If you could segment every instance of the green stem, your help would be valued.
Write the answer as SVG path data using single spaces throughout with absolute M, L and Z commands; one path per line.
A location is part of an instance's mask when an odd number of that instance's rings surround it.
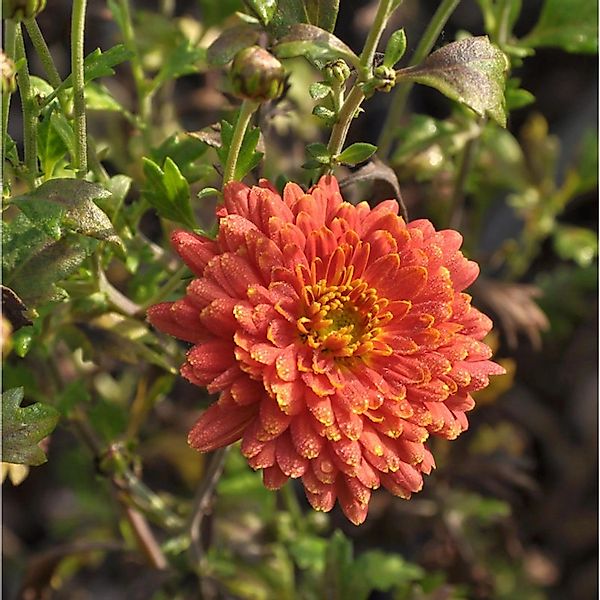
M 15 60 L 21 64 L 18 70 L 18 83 L 21 100 L 23 116 L 24 146 L 24 159 L 30 185 L 32 185 L 37 173 L 37 105 L 31 84 L 21 27 L 19 23 L 16 27 L 16 35 Z
M 373 75 L 373 59 L 377 46 L 393 10 L 391 0 L 380 0 L 374 22 L 360 56 L 360 62 L 359 75 L 338 114 L 338 122 L 333 126 L 328 146 L 328 150 L 332 156 L 339 154 L 343 148 L 352 121 L 365 97 L 360 85 L 368 81 Z M 395 8 L 399 6 L 397 2 Z
M 382 34 L 387 24 L 391 11 L 391 4 L 390 0 L 380 0 L 377 12 L 360 57 L 361 73 L 360 80 L 364 81 L 373 75 L 373 63 L 375 52 Z
M 339 114 L 338 121 L 333 127 L 328 145 L 329 153 L 334 156 L 340 153 L 342 149 L 353 118 L 365 97 L 360 87 L 356 84 L 351 90 L 344 102 Z
M 149 307 L 159 302 L 168 296 L 172 292 L 182 285 L 182 280 L 188 271 L 188 267 L 185 265 L 179 268 L 157 292 L 152 298 L 142 304 L 138 310 L 138 314 L 144 314 Z
M 55 89 L 59 87 L 62 82 L 42 33 L 35 18 L 23 20 L 28 34 L 37 53 L 48 78 L 50 85 Z
M 464 198 L 464 190 L 468 176 L 472 166 L 475 151 L 480 133 L 466 142 L 461 158 L 450 204 L 450 212 L 448 226 L 452 229 L 459 229 L 462 223 Z
M 509 33 L 509 22 L 512 4 L 509 0 L 501 0 L 499 15 L 497 22 L 497 27 L 495 33 L 495 42 L 501 47 L 505 45 L 508 39 Z
M 8 120 L 11 94 L 2 90 L 2 125 L 1 136 L 2 134 L 1 147 L 2 153 L 1 160 L 1 164 L 4 165 L 4 161 L 6 150 L 6 146 L 8 126 Z M 7 58 L 14 60 L 16 43 L 16 23 L 12 20 L 6 20 L 5 23 L 4 41 L 5 45 L 4 51 Z
M 141 121 L 139 124 L 144 140 L 148 145 L 151 143 L 150 136 L 150 129 L 152 114 L 152 99 L 154 91 L 150 87 L 145 75 L 139 56 L 131 14 L 129 0 L 120 0 L 119 4 L 121 8 L 123 18 L 122 25 L 122 30 L 124 41 L 126 48 L 132 52 L 132 56 L 130 63 L 138 101 L 138 113 Z
M 223 186 L 231 181 L 235 180 L 235 172 L 240 151 L 244 137 L 252 116 L 259 105 L 252 100 L 244 100 L 241 105 L 239 115 L 234 129 L 226 163 L 224 167 L 223 182 Z
M 73 82 L 75 139 L 75 167 L 78 177 L 84 177 L 87 172 L 87 139 L 84 88 L 85 84 L 84 75 L 84 43 L 85 15 L 87 0 L 73 0 L 71 27 L 71 66 Z
M 430 52 L 449 18 L 459 4 L 461 0 L 443 0 L 436 11 L 418 44 L 409 66 L 413 66 L 421 62 Z M 409 82 L 403 82 L 397 88 L 392 99 L 391 106 L 383 126 L 378 143 L 380 157 L 386 158 L 390 151 L 397 125 L 403 113 L 408 96 L 413 84 Z

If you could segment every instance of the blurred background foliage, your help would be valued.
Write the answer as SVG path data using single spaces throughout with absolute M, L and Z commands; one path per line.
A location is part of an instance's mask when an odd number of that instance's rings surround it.
M 18 97 L 11 104 L 4 170 L 3 280 L 19 297 L 3 292 L 3 408 L 4 436 L 19 418 L 36 422 L 28 443 L 44 454 L 23 461 L 31 466 L 3 463 L 3 591 L 7 598 L 120 598 L 379 599 L 591 599 L 597 596 L 597 6 L 593 0 L 462 0 L 444 27 L 434 49 L 466 36 L 487 34 L 510 58 L 506 129 L 426 87 L 401 84 L 390 94 L 373 94 L 350 130 L 349 141 L 376 144 L 378 158 L 393 168 L 410 218 L 429 217 L 438 228 L 450 226 L 464 233 L 466 252 L 482 265 L 482 277 L 472 289 L 475 304 L 493 316 L 497 326 L 489 341 L 509 373 L 480 393 L 469 431 L 455 441 L 431 440 L 438 467 L 419 494 L 407 503 L 382 492 L 374 494 L 367 523 L 356 529 L 335 509 L 329 516 L 312 512 L 296 486 L 269 493 L 235 448 L 229 452 L 211 510 L 202 510 L 201 537 L 190 540 L 190 520 L 204 500 L 202 481 L 219 465 L 187 448 L 186 432 L 209 398 L 175 375 L 186 348 L 152 331 L 143 318 L 147 306 L 182 289 L 189 277 L 167 245 L 168 235 L 176 223 L 210 229 L 219 181 L 220 132 L 234 122 L 237 103 L 230 94 L 223 56 L 207 57 L 207 49 L 223 32 L 244 24 L 237 12 L 268 3 L 227 0 L 168 0 L 127 3 L 89 2 L 86 31 L 86 97 L 93 183 L 80 189 L 74 207 L 63 181 L 43 212 L 32 212 L 27 170 L 23 162 L 23 122 Z M 284 60 L 288 80 L 284 97 L 260 108 L 244 153 L 249 181 L 265 176 L 281 186 L 286 178 L 308 184 L 315 171 L 301 167 L 311 155 L 305 145 L 327 139 L 329 109 L 317 85 L 323 75 L 302 57 Z M 55 93 L 26 35 L 31 82 L 39 109 L 37 151 L 43 192 L 75 172 L 73 130 L 63 108 L 71 102 L 69 80 Z M 69 76 L 70 1 L 55 0 L 37 17 L 62 80 Z M 408 65 L 439 2 L 405 0 L 392 17 L 381 47 L 394 30 L 404 28 L 408 42 L 402 66 Z M 377 2 L 342 0 L 334 34 L 357 52 L 369 31 Z M 348 198 L 383 199 L 390 179 L 383 168 L 374 185 L 361 183 L 359 168 L 338 167 Z M 225 50 L 252 44 L 246 34 L 226 38 Z

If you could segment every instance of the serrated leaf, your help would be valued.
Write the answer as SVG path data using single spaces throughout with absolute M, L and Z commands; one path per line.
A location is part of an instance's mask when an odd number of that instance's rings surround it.
M 488 115 L 501 125 L 506 126 L 506 118 L 504 94 L 505 80 L 508 64 L 508 60 L 502 51 L 491 43 L 486 36 L 464 39 L 447 45 L 434 52 L 418 65 L 397 71 L 397 81 L 403 79 L 431 86 L 450 98 L 466 105 L 482 116 Z
M 261 146 L 261 133 L 259 128 L 255 127 L 249 127 L 246 131 L 239 152 L 235 170 L 234 179 L 239 181 L 254 168 L 258 165 L 264 153 L 256 150 Z M 224 120 L 221 123 L 221 146 L 216 150 L 222 165 L 226 164 L 234 129 L 233 125 Z
M 4 280 L 23 300 L 26 304 L 36 306 L 42 302 L 63 299 L 67 294 L 55 285 L 77 270 L 84 260 L 95 250 L 97 242 L 91 238 L 73 234 L 69 234 L 59 240 L 54 242 L 46 238 L 47 242 L 28 255 L 25 261 L 21 261 L 14 269 L 6 273 Z
M 425 573 L 421 567 L 407 562 L 399 555 L 389 554 L 377 550 L 364 553 L 355 561 L 348 584 L 348 589 L 352 590 L 352 596 L 357 600 L 366 600 L 373 589 L 384 592 L 392 590 L 396 586 L 420 579 Z
M 403 56 L 406 50 L 407 44 L 406 34 L 403 28 L 392 33 L 386 46 L 383 62 L 384 66 L 392 68 Z
M 146 179 L 146 186 L 143 193 L 144 198 L 155 208 L 160 216 L 182 224 L 191 229 L 195 228 L 196 224 L 190 201 L 190 194 L 189 185 L 177 166 L 171 158 L 166 158 L 162 169 L 152 160 L 145 157 L 143 161 L 143 168 Z
M 312 113 L 315 116 L 321 119 L 329 125 L 335 123 L 336 119 L 336 115 L 334 111 L 322 105 L 318 105 L 313 108 Z
M 314 25 L 300 23 L 290 26 L 286 31 L 286 35 L 280 39 L 273 49 L 274 54 L 280 58 L 291 58 L 299 56 L 304 56 L 313 62 L 326 62 L 340 58 L 355 66 L 359 65 L 359 58 L 344 42 L 329 32 Z
M 245 48 L 256 44 L 260 36 L 260 28 L 249 24 L 241 24 L 225 30 L 207 49 L 207 61 L 214 66 L 222 66 L 230 62 L 239 51 Z
M 364 162 L 376 152 L 377 146 L 367 143 L 354 143 L 342 152 L 336 157 L 336 161 L 340 163 L 352 166 Z
M 52 407 L 41 403 L 37 403 L 24 407 L 19 406 L 23 399 L 23 388 L 14 388 L 2 393 L 2 462 L 31 465 L 37 466 L 47 461 L 44 451 L 37 445 L 55 429 L 60 414 Z
M 191 135 L 174 134 L 168 138 L 158 147 L 151 150 L 150 157 L 156 164 L 163 164 L 166 158 L 169 157 L 176 163 L 181 173 L 190 184 L 196 182 L 204 176 L 206 167 L 212 171 L 211 165 L 199 163 L 198 159 L 207 151 L 207 144 L 196 136 Z
M 559 47 L 569 52 L 596 54 L 598 50 L 598 3 L 593 0 L 546 0 L 543 7 L 538 21 L 530 33 L 520 41 L 521 45 L 532 47 Z
M 108 216 L 94 203 L 94 199 L 103 199 L 110 196 L 110 192 L 99 185 L 84 180 L 61 178 L 47 181 L 33 191 L 11 199 L 11 203 L 15 205 L 37 226 L 43 227 L 49 217 L 55 218 L 58 209 L 63 211 L 61 223 L 62 230 L 69 230 L 76 233 L 112 243 L 121 248 L 123 244 L 116 234 Z

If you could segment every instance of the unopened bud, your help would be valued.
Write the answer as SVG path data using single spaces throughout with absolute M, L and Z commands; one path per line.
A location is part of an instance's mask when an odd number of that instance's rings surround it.
M 327 81 L 331 82 L 336 81 L 342 84 L 350 77 L 350 69 L 346 62 L 341 59 L 337 59 L 326 64 L 323 70 L 324 75 Z
M 46 3 L 46 0 L 2 0 L 2 6 L 3 18 L 19 21 L 36 17 L 45 7 Z
M 396 81 L 395 69 L 381 65 L 375 68 L 374 72 L 375 82 L 375 89 L 385 92 L 390 92 L 395 85 Z
M 233 90 L 236 96 L 260 102 L 276 99 L 283 93 L 285 82 L 285 70 L 281 62 L 266 50 L 258 46 L 253 46 L 244 49 L 237 53 L 233 61 L 230 74 Z
M 17 87 L 16 82 L 15 64 L 11 59 L 7 57 L 3 51 L 0 51 L 0 60 L 1 88 L 2 94 L 11 94 L 15 92 Z

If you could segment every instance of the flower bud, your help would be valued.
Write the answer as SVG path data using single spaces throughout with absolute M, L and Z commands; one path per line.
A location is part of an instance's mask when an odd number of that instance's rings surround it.
M 252 46 L 239 51 L 234 58 L 230 74 L 233 90 L 236 96 L 246 99 L 262 102 L 278 98 L 283 92 L 285 81 L 285 71 L 283 65 L 271 54 L 266 50 L 258 46 Z
M 374 72 L 375 82 L 375 89 L 385 92 L 390 92 L 395 85 L 396 81 L 395 69 L 381 65 L 375 68 Z
M 350 69 L 346 62 L 341 59 L 337 59 L 326 64 L 323 70 L 324 75 L 327 81 L 331 82 L 336 81 L 342 84 L 350 77 Z
M 19 21 L 36 17 L 45 7 L 46 3 L 46 0 L 2 0 L 2 4 L 3 18 Z
M 4 51 L 0 51 L 0 60 L 1 88 L 2 94 L 13 94 L 16 90 L 16 78 L 15 65 L 13 61 L 5 55 Z

